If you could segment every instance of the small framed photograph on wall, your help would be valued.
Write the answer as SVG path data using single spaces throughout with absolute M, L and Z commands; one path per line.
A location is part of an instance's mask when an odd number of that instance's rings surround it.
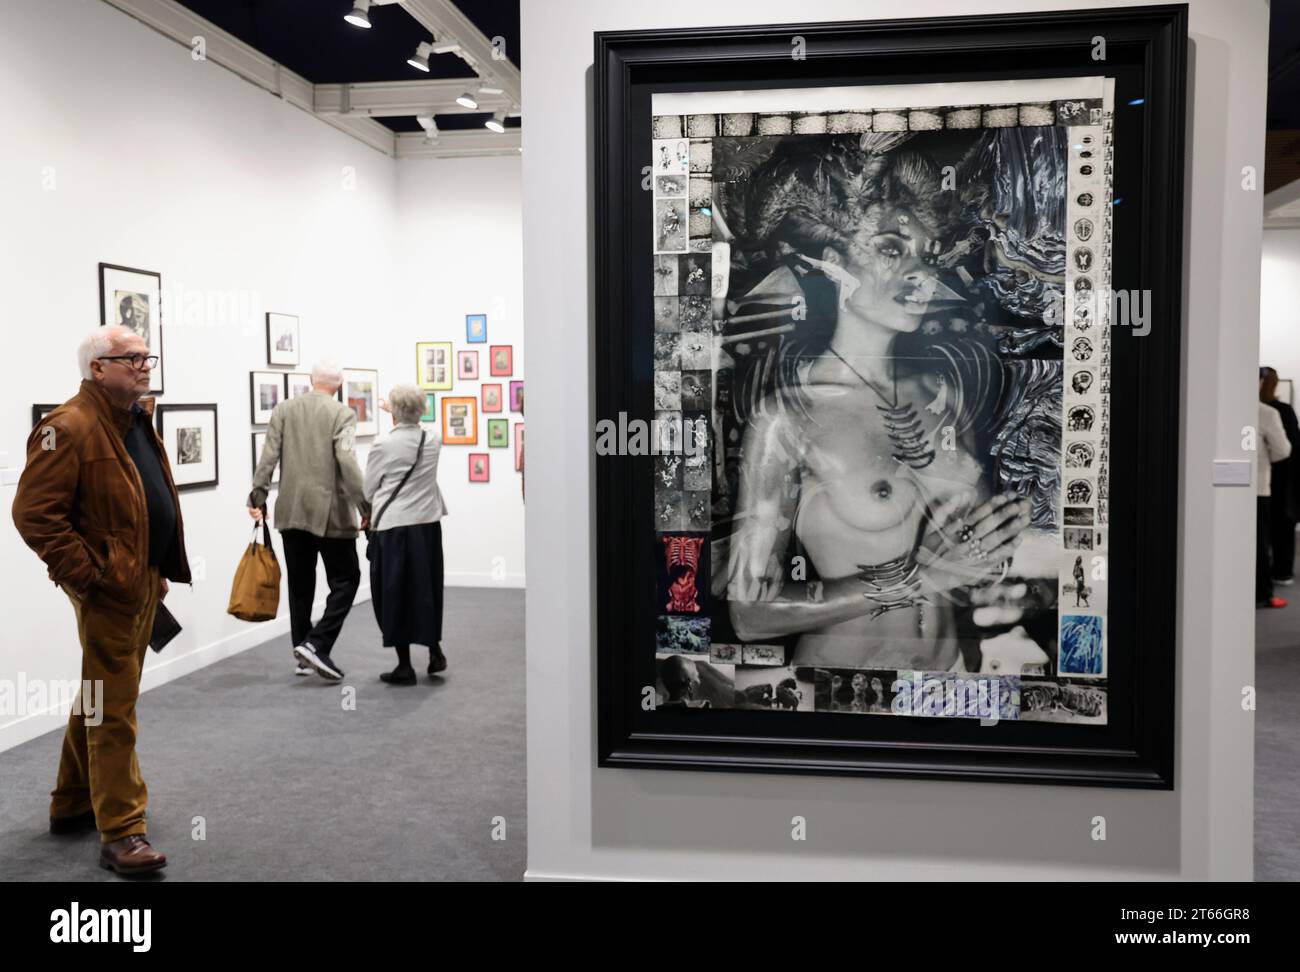
M 462 380 L 477 380 L 479 376 L 478 351 L 474 350 L 463 350 L 458 353 L 458 378 Z
M 483 314 L 471 314 L 466 316 L 466 343 L 487 343 L 487 316 Z
M 275 366 L 296 366 L 299 361 L 299 318 L 295 315 L 267 312 L 266 317 L 267 347 L 267 364 Z
M 478 398 L 470 396 L 464 397 L 444 397 L 441 402 L 442 436 L 444 445 L 477 445 Z
M 489 482 L 490 474 L 490 455 L 485 453 L 475 453 L 469 455 L 469 482 Z
M 378 371 L 371 369 L 343 369 L 344 382 L 342 387 L 343 403 L 351 408 L 357 416 L 356 437 L 375 436 L 378 432 L 378 416 L 377 403 Z
M 520 381 L 512 381 L 509 383 L 510 395 L 510 411 L 522 413 L 524 408 L 524 383 L 521 379 Z
M 312 391 L 311 373 L 299 372 L 288 372 L 284 374 L 285 392 L 285 401 Z
M 255 476 L 265 444 L 267 433 L 263 431 L 254 431 L 251 436 L 252 442 L 252 474 Z M 277 487 L 279 484 L 279 463 L 273 472 L 270 486 Z
M 425 407 L 420 419 L 420 423 L 434 423 L 437 421 L 435 393 L 431 392 L 425 392 Z
M 508 448 L 509 428 L 509 420 L 505 418 L 498 419 L 489 419 L 487 424 L 488 428 L 488 448 Z
M 490 347 L 490 375 L 495 376 L 507 377 L 513 374 L 513 348 L 509 344 Z
M 151 372 L 150 395 L 161 395 L 164 390 L 164 369 L 161 313 L 161 273 L 105 263 L 99 263 L 99 277 L 101 326 L 113 324 L 128 327 L 145 340 L 151 354 L 159 359 Z
M 57 404 L 32 404 L 32 427 L 35 428 L 46 416 L 60 406 Z
M 177 490 L 184 491 L 218 486 L 217 404 L 182 405 L 178 404 L 159 404 L 154 411 L 158 433 L 164 445 Z
M 515 462 L 515 471 L 522 471 L 524 467 L 524 422 L 515 423 L 515 446 L 514 450 Z
M 451 390 L 453 386 L 452 361 L 452 342 L 418 342 L 416 346 L 417 360 L 417 383 L 422 389 L 437 391 Z
M 498 384 L 483 384 L 482 389 L 482 410 L 486 413 L 498 413 L 503 411 L 502 392 L 502 385 Z
M 283 398 L 285 386 L 283 372 L 255 371 L 250 373 L 250 407 L 251 425 L 264 425 L 269 423 L 271 413 Z

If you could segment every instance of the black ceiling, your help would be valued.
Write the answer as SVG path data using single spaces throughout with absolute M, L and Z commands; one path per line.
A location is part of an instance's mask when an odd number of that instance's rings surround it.
M 1270 32 L 1268 61 L 1269 73 L 1267 124 L 1268 129 L 1300 129 L 1300 5 L 1292 0 L 1273 0 L 1270 9 Z
M 431 57 L 429 74 L 406 64 L 420 42 L 430 40 L 428 31 L 398 5 L 372 6 L 369 12 L 372 28 L 368 30 L 352 26 L 342 19 L 353 7 L 351 0 L 178 0 L 179 3 L 310 81 L 321 84 L 473 77 L 473 73 L 459 57 L 450 54 Z M 509 60 L 520 67 L 519 34 L 519 0 L 456 0 L 456 5 L 487 38 L 503 37 Z M 491 114 L 438 115 L 438 126 L 445 130 L 480 128 Z M 376 119 L 396 131 L 421 131 L 413 116 Z M 519 119 L 507 119 L 507 127 L 518 126 Z

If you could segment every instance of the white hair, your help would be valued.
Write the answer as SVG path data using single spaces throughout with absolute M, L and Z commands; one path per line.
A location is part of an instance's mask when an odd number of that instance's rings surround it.
M 424 412 L 426 401 L 425 393 L 415 386 L 410 384 L 399 384 L 390 389 L 387 400 L 396 424 L 417 424 Z
M 343 383 L 343 370 L 331 359 L 320 359 L 312 366 L 311 379 L 313 385 L 321 385 L 336 388 L 341 387 Z
M 94 378 L 91 363 L 95 360 L 111 353 L 115 344 L 135 334 L 131 328 L 120 325 L 109 325 L 95 328 L 78 345 L 78 366 L 83 379 L 90 380 Z

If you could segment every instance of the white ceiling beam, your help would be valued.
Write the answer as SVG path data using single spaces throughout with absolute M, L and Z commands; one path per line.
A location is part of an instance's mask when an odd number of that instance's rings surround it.
M 343 115 L 347 114 L 375 117 L 395 117 L 422 114 L 460 114 L 474 112 L 493 112 L 511 107 L 512 103 L 505 95 L 478 94 L 479 81 L 472 78 L 315 85 L 314 108 L 317 114 Z M 480 104 L 477 109 L 466 109 L 454 100 L 467 90 L 473 93 Z
M 511 129 L 502 134 L 476 129 L 463 131 L 459 130 L 441 132 L 436 142 L 430 143 L 422 133 L 401 133 L 397 135 L 397 158 L 444 158 L 518 155 L 521 147 L 521 132 L 517 129 Z
M 520 72 L 510 58 L 510 52 L 505 50 L 503 59 L 496 59 L 497 51 L 487 37 L 449 0 L 400 0 L 401 6 L 440 41 L 458 43 L 482 77 L 491 77 L 503 90 L 505 98 L 514 105 L 522 105 Z

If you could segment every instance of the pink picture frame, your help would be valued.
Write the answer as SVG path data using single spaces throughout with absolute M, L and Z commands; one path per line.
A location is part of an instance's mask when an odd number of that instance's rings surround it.
M 462 350 L 458 352 L 457 362 L 458 380 L 477 380 L 480 376 L 477 350 Z

